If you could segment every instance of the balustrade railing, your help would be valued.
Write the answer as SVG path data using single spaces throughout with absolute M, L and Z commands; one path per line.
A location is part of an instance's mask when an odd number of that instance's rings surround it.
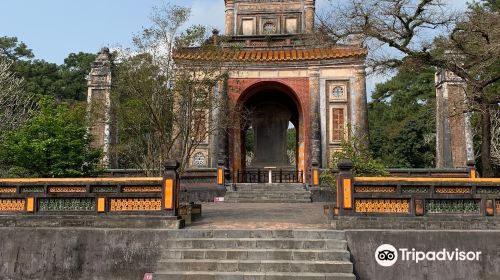
M 179 208 L 179 192 L 180 188 L 177 171 L 178 165 L 177 161 L 172 161 L 167 164 L 167 169 L 164 177 L 144 178 L 139 177 L 105 178 L 23 179 L 0 179 L 0 214 L 28 214 L 32 213 L 43 214 L 62 214 L 66 213 L 77 214 L 156 214 L 170 216 L 177 216 Z
M 425 216 L 453 214 L 465 215 L 492 216 L 500 214 L 500 178 L 476 178 L 476 172 L 474 168 L 469 168 L 470 178 L 443 178 L 391 177 L 354 177 L 351 172 L 352 163 L 343 160 L 338 166 L 340 171 L 337 177 L 337 199 L 335 213 L 340 216 L 394 215 L 411 216 Z
M 303 183 L 303 171 L 292 170 L 274 169 L 258 169 L 254 170 L 238 170 L 234 181 L 238 183 Z

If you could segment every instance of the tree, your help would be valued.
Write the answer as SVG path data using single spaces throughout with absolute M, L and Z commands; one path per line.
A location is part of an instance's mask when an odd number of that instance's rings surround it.
M 370 150 L 368 150 L 365 144 L 366 140 L 361 139 L 354 136 L 347 140 L 343 140 L 341 144 L 341 150 L 334 152 L 331 156 L 331 162 L 330 166 L 334 166 L 336 168 L 340 160 L 347 159 L 351 160 L 353 163 L 353 172 L 354 176 L 387 176 L 388 172 L 385 170 L 385 166 L 380 162 L 374 158 Z
M 15 76 L 15 75 L 11 70 L 13 62 L 4 59 L 0 59 L 0 139 L 1 141 L 5 132 L 9 130 L 14 129 L 22 125 L 30 116 L 34 108 L 33 100 L 32 96 L 25 94 L 22 89 L 23 85 L 23 80 Z
M 90 71 L 92 63 L 96 59 L 96 54 L 80 52 L 78 53 L 70 53 L 62 65 L 59 66 L 60 80 L 55 84 L 57 84 L 60 97 L 67 99 L 72 99 L 81 101 L 85 101 L 87 90 L 87 82 L 86 78 Z
M 491 110 L 491 127 L 492 143 L 491 156 L 493 160 L 493 162 L 499 169 L 500 167 L 500 106 L 496 106 L 498 108 Z
M 13 177 L 73 177 L 94 176 L 98 171 L 97 165 L 101 156 L 101 151 L 90 148 L 90 140 L 86 135 L 86 127 L 81 118 L 85 110 L 83 106 L 70 107 L 68 104 L 55 102 L 52 98 L 42 98 L 39 103 L 40 109 L 23 127 L 6 133 L 4 141 L 0 142 L 0 164 L 6 176 Z
M 419 168 L 430 167 L 434 166 L 435 148 L 435 99 L 434 70 L 429 67 L 418 72 L 408 71 L 402 68 L 397 75 L 387 82 L 377 85 L 372 95 L 372 100 L 369 104 L 370 147 L 375 157 L 387 166 L 395 168 Z
M 490 152 L 491 143 L 489 106 L 500 103 L 500 95 L 498 91 L 492 93 L 487 89 L 499 81 L 500 77 L 499 65 L 500 53 L 499 43 L 500 17 L 497 0 L 484 1 L 485 4 L 472 3 L 463 16 L 450 12 L 451 9 L 440 0 L 350 0 L 348 5 L 339 7 L 331 14 L 322 19 L 322 31 L 327 33 L 338 42 L 365 41 L 373 51 L 368 65 L 375 71 L 382 71 L 403 66 L 419 68 L 425 65 L 449 70 L 464 80 L 467 85 L 467 102 L 469 111 L 477 111 L 482 115 L 481 128 L 482 141 L 481 150 L 481 162 L 484 176 L 493 176 Z M 447 28 L 452 28 L 451 32 L 447 33 Z
M 165 161 L 170 158 L 177 158 L 181 163 L 181 171 L 187 165 L 196 148 L 207 139 L 216 128 L 210 121 L 215 111 L 222 112 L 224 110 L 218 98 L 214 98 L 213 91 L 225 75 L 220 63 L 216 61 L 200 64 L 194 63 L 174 64 L 174 55 L 176 50 L 187 47 L 212 48 L 206 43 L 207 39 L 206 30 L 203 26 L 192 26 L 181 33 L 179 28 L 187 22 L 190 12 L 187 8 L 167 5 L 155 8 L 150 18 L 152 25 L 133 38 L 135 49 L 127 52 L 117 59 L 117 82 L 113 95 L 115 100 L 120 139 L 120 143 L 115 147 L 120 157 L 126 159 L 125 164 L 131 164 L 144 170 L 150 175 L 161 174 Z
M 26 44 L 22 42 L 18 42 L 18 39 L 15 37 L 9 37 L 3 36 L 5 37 L 0 37 L 0 58 L 5 58 L 11 60 L 18 60 L 24 58 L 33 58 L 34 56 L 32 50 L 28 48 Z
M 0 59 L 8 60 L 12 62 L 12 71 L 19 77 L 24 79 L 23 87 L 23 91 L 31 95 L 46 95 L 53 96 L 60 100 L 76 100 L 81 101 L 85 100 L 87 88 L 86 77 L 90 71 L 91 64 L 95 59 L 96 54 L 84 53 L 82 52 L 69 54 L 62 65 L 59 65 L 42 60 L 35 59 L 31 49 L 29 49 L 25 43 L 21 42 L 15 37 L 0 37 Z

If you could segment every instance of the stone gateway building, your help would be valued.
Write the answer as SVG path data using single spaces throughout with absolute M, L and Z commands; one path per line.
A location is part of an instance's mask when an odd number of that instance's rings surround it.
M 209 121 L 215 122 L 217 117 L 229 117 L 243 124 L 230 129 L 228 133 L 218 133 L 208 139 L 206 145 L 200 145 L 191 160 L 191 167 L 215 167 L 218 161 L 224 160 L 229 167 L 233 178 L 238 178 L 238 171 L 266 168 L 294 170 L 299 172 L 299 181 L 309 178 L 310 168 L 314 161 L 324 168 L 328 167 L 330 155 L 340 147 L 341 141 L 354 135 L 365 136 L 368 132 L 365 68 L 366 49 L 358 46 L 342 46 L 318 40 L 313 33 L 314 29 L 315 0 L 225 0 L 226 12 L 226 38 L 217 43 L 222 47 L 216 53 L 195 48 L 181 49 L 174 56 L 178 63 L 209 61 L 215 59 L 222 60 L 227 66 L 238 65 L 237 70 L 231 71 L 226 81 L 228 102 L 235 112 L 251 112 L 246 117 L 234 112 L 232 116 L 213 116 Z M 287 132 L 292 125 L 296 130 L 295 159 L 291 160 L 287 153 Z M 253 130 L 253 158 L 248 162 L 245 140 L 249 137 L 249 130 Z

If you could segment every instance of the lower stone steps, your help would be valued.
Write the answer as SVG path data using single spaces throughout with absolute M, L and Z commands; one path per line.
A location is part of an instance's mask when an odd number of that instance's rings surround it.
M 317 261 L 295 260 L 231 260 L 201 259 L 171 259 L 158 262 L 158 266 L 162 268 L 157 273 L 172 271 L 213 271 L 244 272 L 295 272 L 318 273 L 350 273 L 353 269 L 352 263 L 348 261 Z
M 204 249 L 240 248 L 251 249 L 251 248 L 258 249 L 319 249 L 342 250 L 346 250 L 347 246 L 347 242 L 344 240 L 328 239 L 309 239 L 287 238 L 206 238 L 180 238 L 176 239 L 170 239 L 165 241 L 167 247 L 172 249 L 179 248 L 184 248 L 189 249 L 193 248 Z
M 261 199 L 263 198 L 259 199 L 250 198 L 246 199 L 236 198 L 231 198 L 230 200 L 226 199 L 225 202 L 230 203 L 310 203 L 311 199 Z
M 277 272 L 273 273 L 267 272 L 255 272 L 251 273 L 241 272 L 213 272 L 209 271 L 201 272 L 181 272 L 172 271 L 168 272 L 160 273 L 154 275 L 154 280 L 285 280 L 289 279 L 304 280 L 356 280 L 356 277 L 351 273 L 327 273 L 329 274 L 321 273 L 287 273 Z
M 163 252 L 161 257 L 164 259 L 206 259 L 225 260 L 229 259 L 238 260 L 298 260 L 321 261 L 333 261 L 337 260 L 342 261 L 349 261 L 351 255 L 345 250 L 329 250 L 297 249 L 251 249 L 246 248 L 242 249 L 170 249 Z
M 305 189 L 304 184 L 235 184 L 226 192 L 224 201 L 230 203 L 311 203 L 311 193 Z
M 302 230 L 265 230 L 259 229 L 243 230 L 232 230 L 188 229 L 184 230 L 172 231 L 162 245 L 161 254 L 153 279 L 158 280 L 166 279 L 201 280 L 211 279 L 216 280 L 252 279 L 277 280 L 293 279 L 302 280 L 355 280 L 350 254 L 347 249 L 347 243 L 344 231 L 306 229 Z

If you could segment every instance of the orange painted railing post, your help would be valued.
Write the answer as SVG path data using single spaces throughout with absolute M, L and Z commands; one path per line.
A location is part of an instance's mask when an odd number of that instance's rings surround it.
M 337 166 L 339 170 L 337 177 L 337 199 L 336 203 L 335 214 L 339 216 L 348 215 L 354 213 L 353 185 L 353 176 L 352 171 L 353 165 L 352 161 L 345 159 L 339 161 Z
M 475 165 L 475 161 L 474 160 L 471 160 L 467 161 L 467 171 L 469 178 L 474 179 L 478 178 L 478 176 Z
M 224 186 L 225 184 L 225 165 L 223 160 L 219 160 L 218 162 L 217 173 L 217 184 L 220 186 Z
M 319 165 L 317 161 L 313 161 L 312 164 L 312 186 L 316 186 L 315 187 L 319 186 L 320 182 L 319 181 Z
M 180 165 L 178 161 L 174 160 L 167 160 L 165 167 L 165 174 L 163 180 L 162 203 L 162 210 L 171 212 L 173 216 L 178 216 L 179 208 L 180 200 L 179 202 L 180 184 L 180 179 L 179 175 L 177 171 Z

